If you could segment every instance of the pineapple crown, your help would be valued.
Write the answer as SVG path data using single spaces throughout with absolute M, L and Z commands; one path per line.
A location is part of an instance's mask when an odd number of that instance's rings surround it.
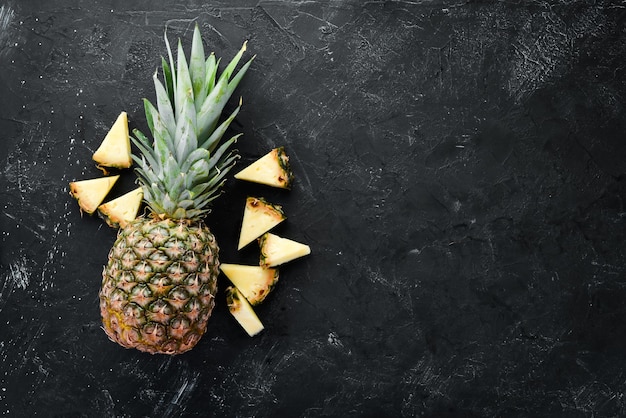
M 218 77 L 219 60 L 212 52 L 206 59 L 200 31 L 197 24 L 194 30 L 189 61 L 187 62 L 180 38 L 178 42 L 176 67 L 167 34 L 164 35 L 169 60 L 162 57 L 161 64 L 164 82 L 159 81 L 157 68 L 153 76 L 156 95 L 156 107 L 147 99 L 143 100 L 148 127 L 153 137 L 152 141 L 138 129 L 133 130 L 132 140 L 141 154 L 131 156 L 138 166 L 136 172 L 144 193 L 144 200 L 154 215 L 178 219 L 198 219 L 210 212 L 210 203 L 219 196 L 226 175 L 234 165 L 239 156 L 236 150 L 229 150 L 241 133 L 220 144 L 222 137 L 238 113 L 242 103 L 223 121 L 219 122 L 224 107 L 254 59 L 253 57 L 235 74 L 235 70 L 246 48 L 246 42 Z

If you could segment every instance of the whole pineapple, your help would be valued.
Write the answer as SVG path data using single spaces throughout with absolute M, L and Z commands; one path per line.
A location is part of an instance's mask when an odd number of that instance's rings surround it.
M 212 53 L 206 59 L 200 32 L 196 25 L 188 63 L 179 39 L 175 64 L 168 39 L 165 35 L 168 58 L 161 60 L 164 83 L 159 80 L 156 71 L 153 77 L 156 93 L 156 107 L 144 98 L 146 118 L 153 140 L 135 129 L 132 140 L 141 153 L 132 157 L 138 166 L 136 170 L 149 212 L 121 229 L 109 255 L 99 295 L 103 328 L 110 339 L 128 348 L 134 348 L 151 353 L 178 354 L 193 348 L 204 333 L 215 302 L 219 269 L 218 246 L 215 237 L 201 219 L 209 212 L 210 203 L 217 197 L 227 174 L 239 156 L 230 148 L 239 135 L 234 136 L 220 145 L 221 138 L 240 109 L 241 103 L 227 119 L 220 123 L 222 110 L 252 62 L 248 61 L 235 75 L 235 70 L 245 50 L 245 44 L 217 78 L 219 61 Z

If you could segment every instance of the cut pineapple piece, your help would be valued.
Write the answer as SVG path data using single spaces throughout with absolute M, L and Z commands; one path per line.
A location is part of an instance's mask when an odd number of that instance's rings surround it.
M 233 316 L 244 329 L 250 337 L 254 336 L 261 332 L 264 328 L 262 323 L 247 300 L 243 296 L 237 288 L 231 286 L 226 289 L 226 299 L 229 310 Z
M 143 198 L 143 192 L 141 186 L 131 191 L 99 206 L 98 211 L 99 216 L 104 219 L 108 226 L 115 228 L 123 228 L 127 226 L 127 224 L 136 218 Z
M 238 249 L 241 249 L 278 224 L 286 219 L 286 217 L 281 206 L 269 203 L 265 199 L 261 198 L 247 197 L 239 239 Z
M 70 193 L 77 201 L 82 211 L 92 214 L 102 202 L 120 176 L 116 175 L 112 176 L 70 182 Z
M 132 165 L 130 140 L 129 133 L 127 112 L 121 112 L 99 147 L 95 152 L 92 158 L 100 167 L 123 168 L 128 168 Z
M 269 233 L 264 233 L 259 239 L 260 253 L 260 266 L 265 267 L 274 267 L 304 256 L 310 254 L 311 251 L 308 245 Z
M 262 302 L 271 291 L 277 282 L 279 277 L 279 273 L 277 269 L 267 268 L 263 268 L 259 266 L 221 263 L 220 268 L 222 271 L 252 305 L 256 305 Z
M 289 164 L 289 158 L 286 154 L 283 147 L 279 147 L 274 149 L 233 176 L 238 179 L 262 184 L 279 188 L 290 189 L 293 179 L 293 173 Z

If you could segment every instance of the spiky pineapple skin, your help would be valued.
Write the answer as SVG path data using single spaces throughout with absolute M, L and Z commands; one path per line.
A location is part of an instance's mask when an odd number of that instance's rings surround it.
M 134 348 L 153 354 L 180 354 L 192 349 L 204 334 L 215 303 L 219 270 L 219 248 L 213 233 L 201 222 L 191 222 L 187 220 L 160 219 L 156 217 L 140 217 L 120 231 L 108 257 L 108 262 L 103 271 L 103 279 L 99 296 L 103 328 L 110 339 L 127 348 Z

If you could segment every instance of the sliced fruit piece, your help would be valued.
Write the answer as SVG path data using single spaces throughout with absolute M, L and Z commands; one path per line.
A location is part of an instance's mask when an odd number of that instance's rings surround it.
M 100 167 L 123 168 L 128 168 L 132 165 L 130 140 L 129 133 L 127 112 L 121 112 L 102 142 L 98 149 L 94 153 L 92 158 Z
M 110 227 L 117 228 L 124 228 L 130 222 L 136 218 L 143 199 L 143 192 L 142 187 L 139 187 L 103 204 L 98 207 L 98 214 Z
M 260 266 L 223 263 L 219 266 L 222 271 L 252 305 L 256 305 L 262 302 L 271 291 L 277 282 L 279 277 L 279 273 L 277 269 L 267 268 L 263 268 Z
M 250 304 L 236 287 L 231 286 L 226 289 L 226 300 L 230 312 L 238 322 L 251 337 L 257 335 L 265 328 Z
M 264 233 L 259 239 L 260 253 L 260 266 L 265 267 L 274 267 L 304 256 L 310 254 L 311 251 L 309 246 L 305 244 L 269 233 Z
M 239 240 L 238 249 L 241 249 L 278 224 L 286 219 L 286 217 L 281 206 L 267 202 L 264 198 L 247 197 L 242 223 Z
M 120 176 L 116 175 L 114 176 L 110 176 L 72 182 L 70 182 L 70 193 L 77 201 L 82 211 L 92 214 L 102 202 Z
M 262 184 L 274 187 L 286 189 L 290 189 L 293 179 L 293 173 L 289 164 L 289 158 L 285 152 L 283 147 L 279 147 L 274 149 L 233 176 L 238 179 Z

